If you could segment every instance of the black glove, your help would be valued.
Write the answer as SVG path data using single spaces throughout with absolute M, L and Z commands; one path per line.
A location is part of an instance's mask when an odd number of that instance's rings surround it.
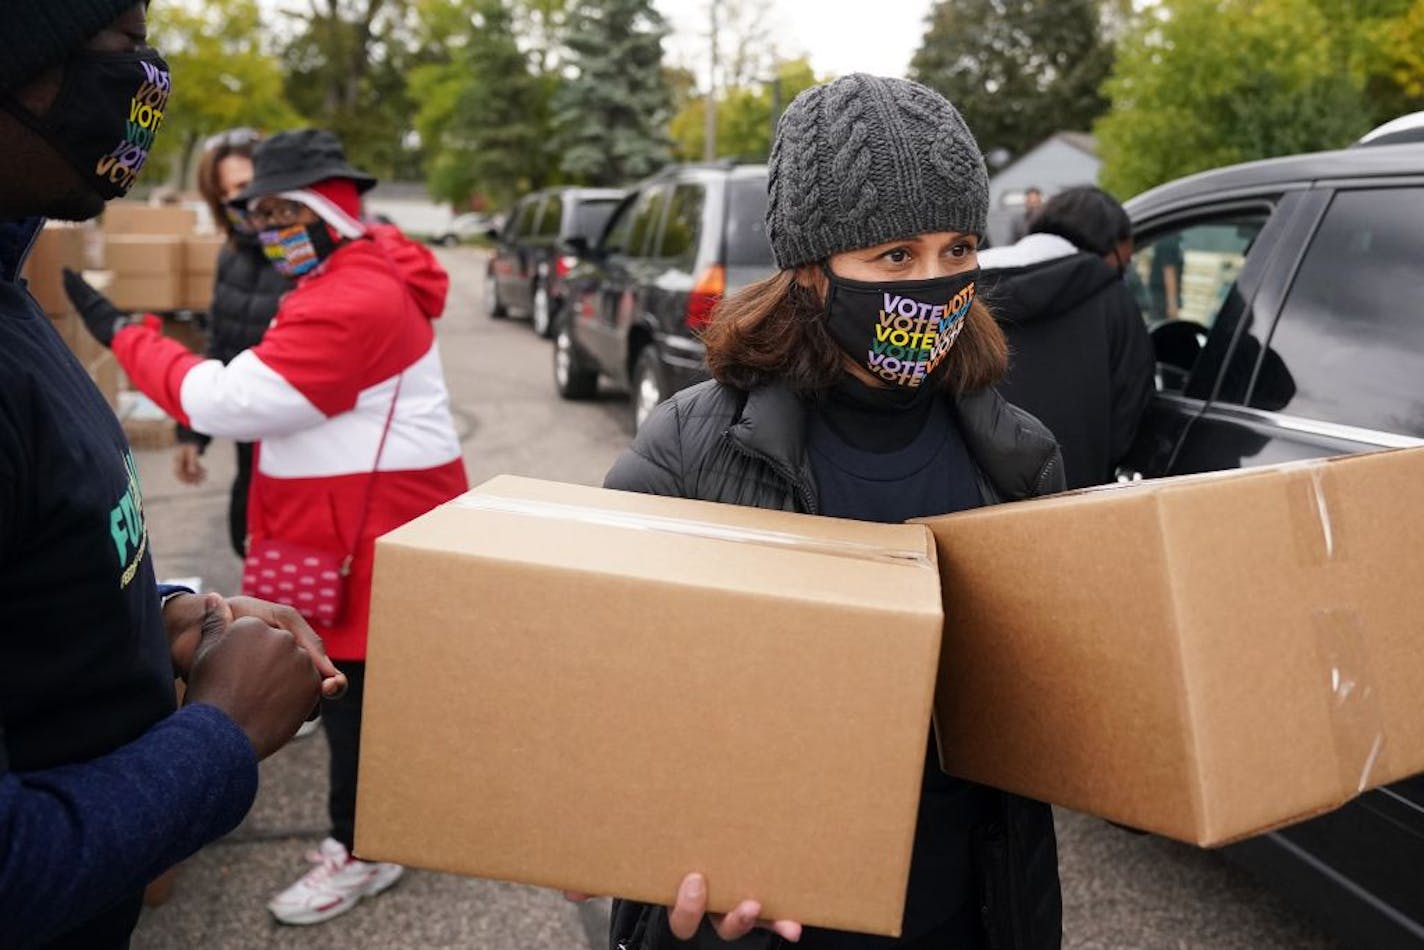
M 116 332 L 131 321 L 130 316 L 116 307 L 112 302 L 83 279 L 82 275 L 66 267 L 62 272 L 65 292 L 83 320 L 89 331 L 99 343 L 110 348 Z

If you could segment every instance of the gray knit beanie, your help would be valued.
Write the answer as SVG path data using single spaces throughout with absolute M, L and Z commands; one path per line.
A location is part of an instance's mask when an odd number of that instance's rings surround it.
M 137 0 L 6 0 L 0 8 L 0 91 L 7 91 L 24 83 L 46 68 L 61 63 L 70 52 L 98 33 L 125 11 L 134 6 Z
M 796 97 L 779 120 L 769 162 L 767 233 L 777 267 L 784 269 L 822 260 L 833 254 L 932 232 L 984 233 L 987 226 L 988 176 L 980 149 L 957 109 L 941 95 L 913 81 L 854 74 L 806 90 Z

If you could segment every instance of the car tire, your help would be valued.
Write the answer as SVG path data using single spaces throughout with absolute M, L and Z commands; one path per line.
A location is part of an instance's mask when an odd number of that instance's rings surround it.
M 587 367 L 573 338 L 569 318 L 558 320 L 554 338 L 553 357 L 553 374 L 557 392 L 563 398 L 569 400 L 582 400 L 592 398 L 597 392 L 598 372 Z
M 536 285 L 532 299 L 531 316 L 531 326 L 537 336 L 547 339 L 552 336 L 553 328 L 554 305 L 547 284 L 542 281 Z
M 459 238 L 453 234 L 448 234 L 441 237 L 439 240 L 440 245 L 447 248 L 457 246 L 459 243 Z
M 669 395 L 655 347 L 648 343 L 638 352 L 631 377 L 630 394 L 635 432 L 639 430 L 653 412 Z
M 507 310 L 500 298 L 498 287 L 498 282 L 492 273 L 488 273 L 485 289 L 485 298 L 487 313 L 491 319 L 500 319 L 507 316 Z

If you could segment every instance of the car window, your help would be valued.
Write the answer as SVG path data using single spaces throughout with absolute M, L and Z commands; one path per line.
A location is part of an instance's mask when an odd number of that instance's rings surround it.
M 677 185 L 672 194 L 666 219 L 658 246 L 653 256 L 690 269 L 695 262 L 705 199 L 705 189 L 702 185 L 686 183 Z
M 1314 419 L 1424 438 L 1424 292 L 1424 187 L 1344 191 L 1335 196 L 1310 244 L 1284 302 L 1269 344 L 1288 372 L 1288 391 L 1262 369 L 1252 393 L 1251 403 Z
M 533 233 L 535 217 L 539 207 L 539 199 L 534 197 L 524 199 L 516 210 L 516 215 L 512 215 L 513 227 L 509 237 L 513 238 L 526 237 Z
M 561 195 L 553 194 L 548 197 L 544 204 L 540 215 L 537 235 L 541 237 L 557 237 L 561 229 L 563 214 L 563 200 Z
M 602 233 L 612 215 L 619 205 L 619 198 L 585 200 L 578 203 L 575 210 L 575 219 L 573 225 L 573 234 L 584 237 L 591 242 L 596 241 Z
M 1233 213 L 1147 234 L 1137 242 L 1127 280 L 1138 299 L 1156 350 L 1160 388 L 1166 392 L 1185 392 L 1201 355 L 1213 338 L 1212 331 L 1223 313 L 1244 309 L 1243 301 L 1232 300 L 1236 279 L 1244 265 L 1248 251 L 1270 215 L 1265 210 Z
M 652 243 L 656 239 L 663 210 L 666 203 L 669 190 L 667 186 L 657 186 L 649 189 L 640 199 L 634 215 L 625 251 L 630 257 L 647 257 Z
M 617 209 L 616 216 L 610 224 L 602 242 L 602 250 L 608 254 L 624 254 L 628 246 L 633 224 L 640 208 L 648 198 L 648 192 L 644 191 L 628 198 Z
M 765 229 L 767 198 L 767 182 L 765 178 L 733 179 L 729 184 L 727 202 L 727 218 L 725 228 L 725 240 L 726 266 L 772 267 L 772 256 Z

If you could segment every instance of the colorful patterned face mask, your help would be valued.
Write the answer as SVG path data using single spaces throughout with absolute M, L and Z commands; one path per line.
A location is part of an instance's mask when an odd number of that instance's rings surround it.
M 328 226 L 323 221 L 306 225 L 298 224 L 283 228 L 263 230 L 258 235 L 267 259 L 279 273 L 289 277 L 301 277 L 311 272 L 336 250 L 337 244 L 331 236 Z
M 887 384 L 886 399 L 897 404 L 911 405 L 921 394 L 938 390 L 949 365 L 946 358 L 962 329 L 975 297 L 975 289 L 980 273 L 978 268 L 951 276 L 918 281 L 864 282 L 838 277 L 826 267 L 825 272 L 830 284 L 826 308 L 828 330 L 841 348 L 873 376 Z

